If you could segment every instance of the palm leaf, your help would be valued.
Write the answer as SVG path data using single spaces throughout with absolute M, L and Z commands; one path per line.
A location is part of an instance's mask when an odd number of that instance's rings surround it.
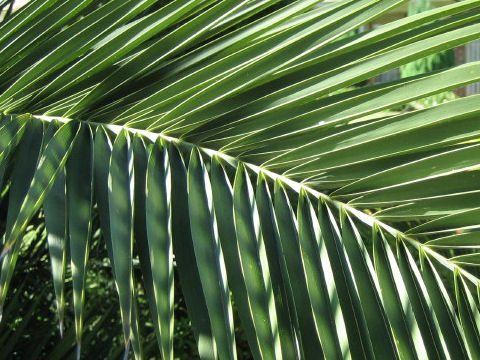
M 332 4 L 314 0 L 282 1 L 137 0 L 107 1 L 52 0 L 31 2 L 0 24 L 0 185 L 10 193 L 1 260 L 0 304 L 3 308 L 23 234 L 30 220 L 42 207 L 45 214 L 60 324 L 64 322 L 64 290 L 68 243 L 73 280 L 76 341 L 80 350 L 84 313 L 85 279 L 90 234 L 99 226 L 105 240 L 117 288 L 126 350 L 132 345 L 136 358 L 144 356 L 135 305 L 138 296 L 131 272 L 138 256 L 161 357 L 173 360 L 173 271 L 177 269 L 201 359 L 237 359 L 232 299 L 254 359 L 476 358 L 480 350 L 477 287 L 479 204 L 478 188 L 479 150 L 478 96 L 463 98 L 428 109 L 387 116 L 381 111 L 480 80 L 480 63 L 465 64 L 447 70 L 381 84 L 351 88 L 358 83 L 412 61 L 480 38 L 480 0 L 468 0 L 434 9 L 354 35 L 349 33 L 406 1 L 402 0 L 342 0 Z

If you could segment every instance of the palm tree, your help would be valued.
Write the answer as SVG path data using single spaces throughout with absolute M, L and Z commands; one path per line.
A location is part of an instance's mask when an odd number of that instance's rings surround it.
M 387 115 L 384 110 L 480 80 L 480 62 L 377 85 L 353 87 L 362 81 L 420 58 L 479 39 L 480 0 L 467 0 L 402 19 L 363 33 L 343 36 L 405 1 L 401 0 L 345 0 L 320 4 L 319 0 L 280 1 L 186 0 L 33 0 L 4 20 L 0 27 L 0 182 L 8 197 L 0 282 L 0 303 L 3 307 L 25 230 L 33 216 L 42 209 L 45 219 L 59 322 L 63 329 L 65 270 L 71 267 L 76 338 L 80 358 L 84 315 L 85 279 L 90 237 L 99 225 L 108 250 L 117 289 L 126 350 L 131 346 L 137 358 L 142 358 L 131 263 L 138 257 L 162 359 L 173 359 L 173 271 L 177 269 L 201 359 L 236 359 L 232 304 L 233 298 L 254 359 L 476 359 L 480 357 L 480 321 L 478 289 L 480 194 L 478 188 L 480 96 L 472 96 L 423 110 Z

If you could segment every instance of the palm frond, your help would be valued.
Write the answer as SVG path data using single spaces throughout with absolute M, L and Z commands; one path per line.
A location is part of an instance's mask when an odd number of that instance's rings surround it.
M 161 358 L 173 360 L 174 268 L 178 271 L 201 359 L 237 359 L 232 298 L 254 359 L 370 359 L 477 358 L 480 350 L 477 289 L 479 188 L 479 96 L 471 96 L 422 110 L 384 116 L 381 111 L 480 80 L 480 62 L 377 85 L 350 87 L 406 63 L 480 38 L 480 0 L 468 0 L 437 8 L 354 35 L 349 33 L 406 1 L 402 0 L 347 0 L 324 4 L 316 0 L 282 1 L 139 0 L 83 1 L 35 0 L 0 24 L 0 183 L 9 193 L 0 282 L 0 310 L 4 303 L 24 233 L 32 217 L 43 208 L 47 232 L 59 321 L 63 329 L 65 270 L 71 266 L 76 339 L 79 358 L 83 329 L 86 271 L 94 216 L 98 216 L 117 287 L 126 351 L 131 345 L 137 358 L 144 356 L 135 305 L 137 297 L 132 270 L 138 255 Z

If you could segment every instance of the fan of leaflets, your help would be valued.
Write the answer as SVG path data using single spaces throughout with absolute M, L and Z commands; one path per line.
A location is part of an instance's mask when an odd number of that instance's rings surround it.
M 0 302 L 3 306 L 24 234 L 30 219 L 42 208 L 45 218 L 60 325 L 63 329 L 65 269 L 71 266 L 78 358 L 81 354 L 85 276 L 93 217 L 97 216 L 109 254 L 118 293 L 126 350 L 131 346 L 137 358 L 143 357 L 135 308 L 132 262 L 138 257 L 161 356 L 173 360 L 174 267 L 178 274 L 202 359 L 236 359 L 234 325 L 243 327 L 254 359 L 480 359 L 480 322 L 477 269 L 479 263 L 480 185 L 480 96 L 471 96 L 423 110 L 381 117 L 382 111 L 424 97 L 480 81 L 480 62 L 465 64 L 447 70 L 386 83 L 355 88 L 355 84 L 415 60 L 480 38 L 480 0 L 467 0 L 424 12 L 356 35 L 343 36 L 406 1 L 396 0 L 297 1 L 127 0 L 33 0 L 0 25 L 0 184 L 9 195 L 2 256 Z M 232 298 L 238 311 L 240 324 L 233 324 Z

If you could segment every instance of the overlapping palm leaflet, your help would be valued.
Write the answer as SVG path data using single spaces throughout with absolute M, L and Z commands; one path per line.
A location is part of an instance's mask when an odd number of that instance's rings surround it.
M 141 341 L 137 333 L 131 262 L 138 256 L 162 359 L 173 359 L 173 272 L 177 270 L 202 359 L 236 359 L 236 350 L 231 302 L 233 298 L 254 359 L 263 359 L 478 359 L 480 355 L 480 321 L 478 289 L 480 198 L 478 166 L 480 162 L 480 96 L 470 96 L 428 109 L 388 116 L 370 116 L 410 101 L 480 81 L 480 63 L 476 62 L 433 73 L 376 85 L 352 87 L 360 82 L 415 60 L 480 38 L 480 0 L 466 0 L 402 19 L 366 32 L 344 36 L 405 1 L 399 0 L 345 0 L 316 6 L 322 1 L 234 0 L 32 0 L 0 25 L 0 181 L 9 194 L 0 283 L 0 303 L 3 307 L 26 226 L 38 210 L 44 213 L 60 323 L 63 327 L 65 267 L 72 267 L 76 342 L 82 341 L 85 279 L 93 217 L 98 215 L 116 283 L 127 353 L 131 343 L 136 357 L 141 358 Z

